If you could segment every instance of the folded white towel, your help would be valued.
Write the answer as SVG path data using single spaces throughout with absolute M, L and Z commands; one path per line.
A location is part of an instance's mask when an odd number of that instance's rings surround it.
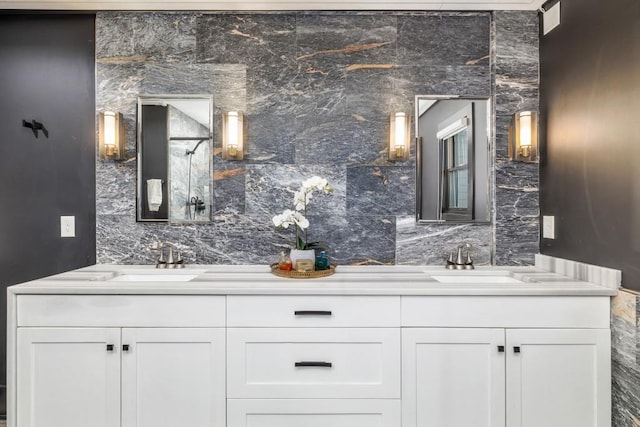
M 147 179 L 147 198 L 149 211 L 155 212 L 159 211 L 159 209 L 162 203 L 162 179 Z

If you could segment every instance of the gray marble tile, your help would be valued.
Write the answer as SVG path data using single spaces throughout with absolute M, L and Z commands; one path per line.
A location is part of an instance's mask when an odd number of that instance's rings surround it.
M 229 264 L 233 265 L 246 264 L 265 264 L 275 262 L 279 253 L 287 243 L 284 237 L 279 234 L 269 219 L 253 216 L 239 215 L 232 213 L 224 213 L 215 215 L 213 223 L 197 227 L 197 238 L 194 242 L 197 255 L 197 264 Z
M 396 65 L 387 66 L 383 63 L 381 67 L 365 66 L 358 68 L 347 69 L 346 78 L 346 108 L 349 114 L 357 114 L 365 117 L 374 114 L 380 114 L 388 116 L 397 111 L 413 111 L 410 105 L 414 101 L 412 97 L 406 98 L 400 89 L 396 89 L 397 79 Z
M 498 65 L 498 73 L 503 74 L 499 71 L 512 66 L 514 70 L 523 67 L 535 66 L 536 70 L 539 62 L 539 34 L 538 11 L 495 11 L 494 16 L 496 27 L 496 53 Z
M 456 251 L 458 245 L 468 243 L 472 245 L 471 255 L 475 265 L 491 265 L 491 258 L 493 243 L 493 233 L 492 226 L 488 224 L 416 224 L 414 216 L 397 217 L 396 230 L 396 264 L 403 265 L 445 265 L 449 254 Z
M 302 103 L 301 99 L 310 98 L 310 96 L 300 89 L 301 83 L 300 77 L 303 73 L 298 63 L 293 60 L 284 64 L 268 64 L 258 67 L 251 67 L 247 69 L 247 113 L 252 114 L 271 114 L 283 116 L 295 116 L 298 112 L 298 106 Z
M 298 116 L 296 120 L 297 135 L 295 140 L 296 148 L 296 164 L 372 164 L 387 163 L 388 151 L 386 142 L 388 138 L 389 124 L 389 117 L 370 115 L 368 119 L 358 114 L 343 116 L 324 115 L 320 116 L 311 114 Z
M 496 239 L 495 260 L 496 265 L 534 265 L 535 255 L 539 249 L 539 221 L 537 216 L 535 217 L 518 217 L 507 219 L 496 219 Z
M 145 65 L 144 75 L 142 80 L 140 89 L 143 94 L 209 94 L 213 93 L 215 86 L 214 72 L 218 69 L 216 65 L 208 64 L 189 64 L 185 63 L 177 64 L 163 64 L 149 63 Z
M 637 365 L 638 344 L 637 311 L 637 296 L 629 292 L 622 291 L 611 300 L 611 336 L 612 358 L 618 361 L 625 366 L 632 367 Z
M 134 216 L 126 215 L 97 215 L 96 225 L 97 255 L 97 263 L 126 264 L 154 264 L 157 257 L 149 248 L 153 243 L 158 241 L 171 243 L 181 248 L 186 264 L 192 264 L 196 261 L 194 246 L 196 239 L 196 226 L 175 226 L 164 223 L 137 223 Z
M 99 111 L 117 111 L 135 118 L 137 96 L 142 92 L 141 86 L 145 74 L 145 63 L 103 64 L 98 62 L 96 65 L 96 109 Z
M 350 215 L 412 215 L 415 211 L 415 166 L 352 166 L 347 168 L 347 210 Z
M 490 54 L 490 20 L 492 16 L 488 13 L 480 12 L 476 13 L 449 13 L 437 14 L 431 13 L 424 16 L 398 16 L 398 63 L 402 65 L 477 65 L 485 67 L 489 64 Z
M 299 190 L 303 181 L 313 176 L 317 175 L 327 179 L 330 185 L 334 188 L 334 192 L 330 195 L 315 193 L 312 200 L 308 206 L 308 214 L 334 216 L 346 216 L 346 172 L 344 166 L 333 165 L 329 166 L 311 165 L 247 165 L 246 210 L 247 214 L 265 218 L 269 222 L 272 216 L 280 213 L 286 209 L 294 209 L 293 200 L 294 192 Z
M 212 78 L 213 86 L 208 93 L 212 93 L 215 112 L 218 116 L 223 112 L 236 111 L 247 112 L 248 107 L 247 84 L 247 66 L 239 64 L 216 64 L 205 68 L 212 73 Z
M 228 214 L 245 214 L 245 189 L 246 169 L 244 164 L 236 162 L 214 162 L 213 182 L 214 198 L 213 207 L 215 215 Z
M 197 18 L 197 34 L 196 57 L 199 62 L 205 62 L 225 64 L 244 64 L 254 66 L 261 66 L 265 64 L 282 63 L 294 58 L 296 43 L 296 19 L 294 14 L 261 14 L 207 14 Z
M 246 138 L 245 140 L 246 148 L 245 163 L 263 163 L 290 164 L 295 163 L 296 146 L 295 141 L 296 129 L 297 129 L 295 117 L 264 112 L 266 113 L 255 113 L 246 116 Z
M 96 57 L 99 61 L 115 63 L 155 61 L 153 62 L 191 62 L 195 61 L 196 36 L 195 25 L 198 14 L 190 13 L 148 13 L 118 12 L 99 12 L 96 17 Z
M 136 165 L 135 159 L 127 162 L 116 162 L 108 160 L 103 160 L 97 159 L 96 164 L 96 209 L 96 215 L 126 215 L 131 217 L 135 217 L 136 211 Z
M 406 97 L 412 100 L 415 95 L 453 95 L 487 97 L 491 96 L 491 75 L 489 66 L 453 66 L 449 65 L 437 66 L 420 66 L 409 65 L 398 67 L 395 71 L 395 78 L 394 87 Z
M 498 224 L 513 224 L 512 220 L 522 219 L 531 220 L 538 220 L 540 214 L 539 209 L 539 194 L 537 188 L 531 188 L 527 187 L 523 189 L 498 185 L 496 189 L 496 219 Z M 537 242 L 538 235 L 530 237 Z M 500 230 L 500 234 L 505 234 L 505 230 Z
M 303 69 L 310 67 L 327 72 L 359 64 L 392 64 L 396 62 L 396 17 L 392 15 L 374 14 L 367 15 L 339 14 L 326 15 L 310 14 L 298 14 L 297 19 L 297 58 Z
M 341 263 L 373 262 L 393 263 L 396 258 L 396 215 L 412 215 L 415 208 L 414 160 L 389 164 L 386 152 L 388 117 L 394 111 L 413 112 L 416 94 L 496 95 L 497 221 L 496 225 L 458 230 L 483 243 L 480 258 L 491 259 L 491 231 L 496 232 L 497 263 L 524 264 L 537 252 L 538 218 L 534 219 L 537 178 L 535 167 L 506 163 L 506 133 L 511 114 L 519 108 L 538 108 L 537 19 L 535 12 L 496 12 L 494 23 L 487 12 L 394 12 L 200 13 L 98 13 L 97 28 L 97 111 L 114 110 L 124 113 L 128 158 L 135 163 L 136 97 L 141 93 L 212 93 L 214 101 L 214 169 L 212 178 L 216 221 L 186 232 L 193 255 L 200 262 L 227 263 L 266 262 L 289 238 L 271 228 L 270 217 L 290 205 L 292 192 L 309 173 L 328 177 L 338 192 L 319 205 L 315 232 L 323 230 Z M 122 224 L 122 232 L 108 234 L 105 227 L 98 232 L 101 258 L 129 264 L 142 259 L 138 253 L 144 233 L 181 240 L 176 228 L 161 224 L 135 224 L 131 211 L 135 203 L 134 164 L 98 164 L 97 207 L 102 223 Z M 220 159 L 220 112 L 233 109 L 245 112 L 247 120 L 247 157 L 240 163 Z M 418 248 L 398 241 L 398 262 L 425 262 L 431 255 L 418 256 Z M 430 236 L 433 245 L 425 253 L 443 252 L 445 241 Z M 404 230 L 408 240 L 413 233 L 430 235 L 429 226 L 420 232 Z M 361 244 L 356 253 L 347 245 Z
M 614 358 L 612 361 L 612 427 L 636 427 L 640 425 L 640 371 L 635 367 L 628 367 Z
M 363 216 L 350 214 L 349 216 L 324 216 L 316 220 L 317 216 L 312 218 L 312 229 L 310 233 L 311 240 L 318 240 L 328 243 L 331 261 L 340 265 L 386 265 L 395 263 L 395 218 L 391 216 Z

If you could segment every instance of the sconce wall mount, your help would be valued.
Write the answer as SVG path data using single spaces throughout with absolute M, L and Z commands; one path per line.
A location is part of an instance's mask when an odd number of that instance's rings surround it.
M 539 161 L 538 148 L 538 113 L 533 111 L 521 111 L 514 114 L 509 130 L 508 155 L 510 160 L 521 162 L 536 163 Z
M 411 123 L 410 116 L 408 116 L 403 112 L 398 112 L 391 115 L 390 119 L 389 152 L 389 160 L 392 161 L 409 159 L 410 155 L 410 141 Z
M 126 158 L 126 142 L 124 122 L 122 113 L 108 112 L 103 112 L 99 114 L 99 142 L 98 146 L 100 159 L 117 160 L 122 160 Z
M 235 111 L 230 111 L 226 113 L 223 113 L 222 134 L 222 158 L 225 160 L 242 160 L 244 157 L 244 118 L 242 113 Z

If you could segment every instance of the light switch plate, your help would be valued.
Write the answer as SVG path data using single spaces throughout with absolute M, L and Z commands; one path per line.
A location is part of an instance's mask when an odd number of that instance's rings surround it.
M 543 233 L 542 237 L 546 239 L 555 239 L 555 216 L 543 216 Z
M 75 216 L 60 216 L 61 233 L 61 237 L 75 237 Z

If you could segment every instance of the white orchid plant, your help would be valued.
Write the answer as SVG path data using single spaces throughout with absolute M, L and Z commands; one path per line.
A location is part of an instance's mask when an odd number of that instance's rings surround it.
M 322 192 L 326 194 L 333 194 L 333 189 L 329 184 L 327 180 L 318 176 L 313 176 L 302 183 L 301 189 L 294 193 L 294 202 L 295 210 L 287 209 L 281 214 L 273 216 L 272 221 L 276 227 L 286 229 L 292 225 L 295 227 L 295 249 L 304 250 L 312 249 L 319 245 L 319 242 L 308 242 L 307 232 L 310 224 L 306 217 L 308 204 L 312 198 L 314 192 Z

